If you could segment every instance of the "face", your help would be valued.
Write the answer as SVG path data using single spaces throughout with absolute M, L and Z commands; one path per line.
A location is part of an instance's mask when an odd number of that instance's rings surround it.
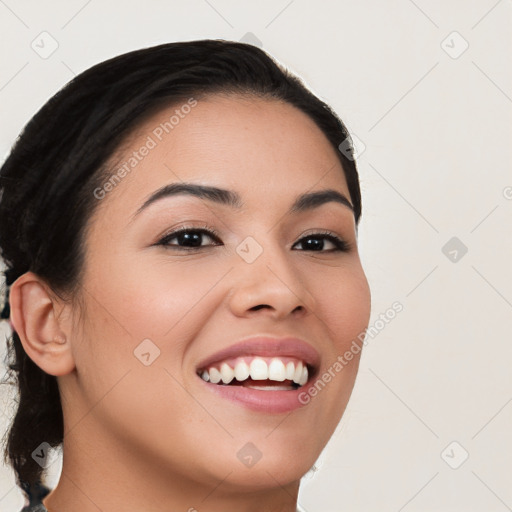
M 137 455 L 138 465 L 158 468 L 160 473 L 179 481 L 214 486 L 224 479 L 224 490 L 254 490 L 278 483 L 294 486 L 314 463 L 339 422 L 353 388 L 361 352 L 353 350 L 349 362 L 344 356 L 369 323 L 370 292 L 358 254 L 354 214 L 344 201 L 329 198 L 290 210 L 299 196 L 331 189 L 351 202 L 347 184 L 334 149 L 311 119 L 290 105 L 271 100 L 211 96 L 187 107 L 180 105 L 161 110 L 139 126 L 112 163 L 117 178 L 97 192 L 98 207 L 88 225 L 82 292 L 84 308 L 71 341 L 76 370 L 59 378 L 66 420 L 77 436 L 89 436 L 105 446 L 105 457 L 118 457 L 125 450 Z M 236 201 L 227 201 L 228 194 L 202 195 L 187 193 L 163 194 L 148 203 L 153 194 L 166 186 L 185 183 L 228 190 Z M 231 384 L 211 383 L 219 378 L 216 369 Z M 269 363 L 271 380 L 262 377 L 267 367 Z M 244 381 L 245 363 L 252 378 Z M 308 367 L 308 375 L 298 369 L 300 363 Z M 223 363 L 238 375 L 235 379 Z

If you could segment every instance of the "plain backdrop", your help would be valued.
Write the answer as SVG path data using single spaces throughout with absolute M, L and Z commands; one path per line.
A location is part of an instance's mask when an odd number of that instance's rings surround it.
M 317 462 L 315 471 L 305 476 L 299 498 L 300 506 L 308 512 L 512 511 L 512 381 L 510 367 L 512 356 L 512 193 L 511 150 L 512 78 L 511 55 L 512 2 L 508 0 L 417 0 L 357 1 L 268 0 L 255 2 L 228 0 L 154 1 L 125 0 L 121 1 L 75 0 L 60 1 L 0 0 L 0 158 L 4 159 L 22 127 L 47 99 L 76 74 L 101 61 L 127 51 L 170 41 L 216 38 L 247 41 L 260 46 L 301 77 L 312 90 L 335 109 L 348 126 L 356 142 L 363 199 L 363 214 L 359 235 L 361 256 L 372 292 L 372 319 L 376 334 L 366 344 L 352 398 L 337 431 Z M 10 468 L 0 466 L 0 511 L 18 511 L 23 502 Z M 5 432 L 13 411 L 13 391 L 2 385 L 1 429 Z M 404 309 L 383 327 L 378 321 L 396 300 Z M 61 469 L 54 463 L 52 474 L 55 483 Z M 1 332 L 1 350 L 5 350 L 4 336 Z

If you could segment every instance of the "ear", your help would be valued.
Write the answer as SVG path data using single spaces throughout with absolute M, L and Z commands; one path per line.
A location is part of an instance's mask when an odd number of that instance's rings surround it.
M 11 322 L 22 343 L 24 350 L 33 362 L 48 374 L 58 376 L 70 373 L 75 367 L 74 359 L 71 348 L 69 328 L 64 324 L 66 315 L 62 315 L 64 307 L 53 295 L 48 285 L 38 276 L 32 272 L 27 272 L 21 276 L 11 285 L 9 297 Z

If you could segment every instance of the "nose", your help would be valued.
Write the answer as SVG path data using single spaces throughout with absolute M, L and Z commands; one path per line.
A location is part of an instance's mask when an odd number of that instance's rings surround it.
M 306 281 L 293 264 L 292 258 L 289 249 L 264 247 L 261 255 L 254 261 L 250 263 L 237 255 L 236 270 L 231 274 L 232 284 L 229 299 L 229 305 L 233 314 L 240 317 L 258 314 L 265 314 L 274 319 L 281 319 L 291 315 L 295 318 L 306 316 L 315 312 L 316 300 L 308 288 Z

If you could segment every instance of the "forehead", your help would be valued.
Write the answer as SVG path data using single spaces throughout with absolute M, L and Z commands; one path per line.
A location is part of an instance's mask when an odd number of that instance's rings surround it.
M 200 99 L 186 99 L 179 103 L 164 107 L 145 118 L 124 142 L 109 164 L 111 185 L 101 203 L 101 209 L 113 210 L 128 219 L 155 190 L 167 184 L 186 181 L 236 190 L 247 207 L 262 208 L 266 206 L 274 208 L 280 203 L 287 207 L 296 196 L 307 191 L 322 188 L 335 188 L 349 197 L 349 192 L 338 155 L 326 137 L 310 117 L 290 104 L 277 100 L 231 95 L 215 95 Z

